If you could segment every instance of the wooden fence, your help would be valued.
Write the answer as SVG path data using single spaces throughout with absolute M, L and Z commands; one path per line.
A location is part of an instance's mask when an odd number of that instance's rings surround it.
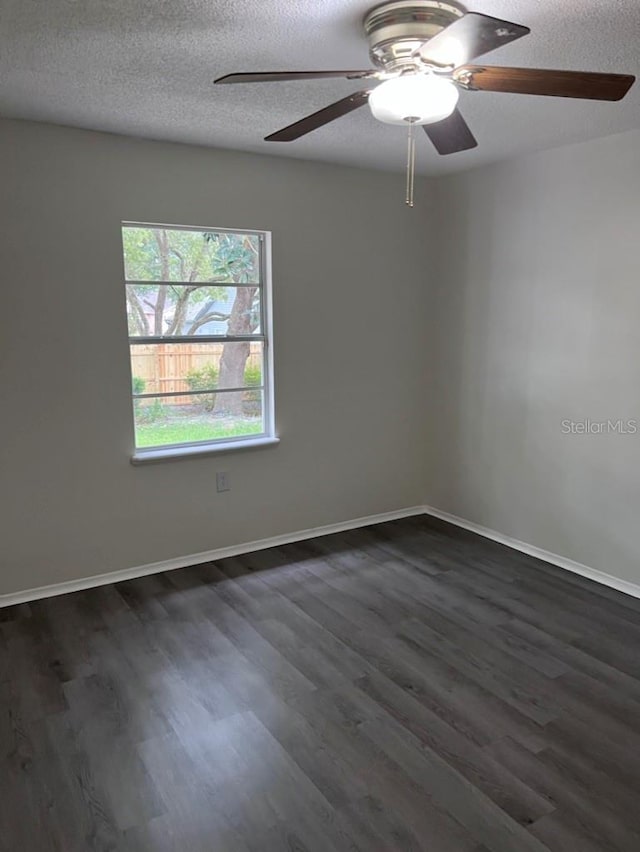
M 131 346 L 132 377 L 144 380 L 144 393 L 173 393 L 190 390 L 185 378 L 188 373 L 211 364 L 218 368 L 224 344 L 204 344 L 195 342 L 176 344 L 137 344 Z M 251 343 L 247 366 L 262 368 L 262 343 Z M 193 401 L 192 397 L 177 396 L 164 399 L 164 404 L 185 405 Z

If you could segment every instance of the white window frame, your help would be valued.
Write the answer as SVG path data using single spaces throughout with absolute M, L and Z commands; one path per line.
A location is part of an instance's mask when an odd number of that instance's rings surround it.
M 271 231 L 245 228 L 227 228 L 197 225 L 180 225 L 132 221 L 121 221 L 121 228 L 160 228 L 198 232 L 246 234 L 258 237 L 260 248 L 259 276 L 261 323 L 261 334 L 242 336 L 216 335 L 197 335 L 186 337 L 128 336 L 128 345 L 184 343 L 186 339 L 195 343 L 256 341 L 263 343 L 263 379 L 262 396 L 264 430 L 260 434 L 177 444 L 148 448 L 136 448 L 130 460 L 135 464 L 181 458 L 186 456 L 203 455 L 276 445 L 280 442 L 275 431 L 275 412 L 272 298 Z M 138 398 L 183 395 L 188 392 L 135 395 L 131 394 L 132 418 L 134 418 L 134 401 Z M 170 283 L 179 286 L 190 282 L 128 281 L 124 273 L 124 287 L 139 284 L 155 284 Z M 131 357 L 129 357 L 129 366 L 132 384 Z M 237 285 L 225 283 L 219 285 L 233 287 Z M 134 419 L 134 442 L 135 446 L 135 423 Z M 123 267 L 124 271 L 124 249 L 123 245 Z

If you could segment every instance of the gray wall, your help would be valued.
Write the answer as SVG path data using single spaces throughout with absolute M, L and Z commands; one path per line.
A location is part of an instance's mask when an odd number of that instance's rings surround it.
M 424 198 L 421 212 L 404 209 L 402 176 L 137 140 L 36 124 L 2 121 L 0 125 L 0 166 L 3 201 L 0 222 L 2 284 L 0 389 L 2 409 L 0 450 L 1 542 L 0 594 L 120 569 L 421 503 L 425 457 L 422 364 L 427 295 L 422 271 L 427 253 Z M 120 235 L 121 219 L 264 229 L 273 231 L 273 255 L 277 428 L 282 440 L 279 447 L 137 467 L 129 465 L 133 439 Z M 218 496 L 214 482 L 216 469 L 230 471 L 232 491 Z
M 0 498 L 1 539 L 0 594 L 97 574 L 422 503 L 429 504 L 633 582 L 640 582 L 640 549 L 636 532 L 640 506 L 640 422 L 638 435 L 564 435 L 561 421 L 640 419 L 640 131 L 598 140 L 435 181 L 422 181 L 418 208 L 404 209 L 402 176 L 150 142 L 35 124 L 1 121 L 0 168 L 5 203 L 0 214 L 0 256 L 2 260 Z M 133 445 L 119 224 L 124 219 L 273 230 L 277 426 L 283 442 L 276 448 L 138 467 L 128 464 Z M 215 494 L 215 470 L 230 471 L 232 492 Z
M 439 181 L 437 190 L 442 227 L 436 292 L 430 310 L 435 319 L 432 356 L 437 365 L 430 395 L 431 420 L 438 433 L 424 438 L 433 449 L 425 502 L 498 531 L 627 580 L 640 583 L 640 233 L 640 130 L 592 142 L 558 149 Z M 595 421 L 638 419 L 638 434 L 563 434 L 562 420 Z

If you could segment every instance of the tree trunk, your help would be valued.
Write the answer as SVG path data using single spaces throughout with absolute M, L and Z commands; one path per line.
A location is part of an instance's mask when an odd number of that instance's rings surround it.
M 131 308 L 131 316 L 135 326 L 135 330 L 130 328 L 129 331 L 130 334 L 136 333 L 142 336 L 149 336 L 149 325 L 141 303 L 132 287 L 127 287 L 127 299 Z
M 155 237 L 158 246 L 161 264 L 161 280 L 168 281 L 170 277 L 169 252 L 168 236 L 166 230 L 154 230 Z M 154 313 L 154 334 L 161 337 L 163 333 L 163 327 L 164 313 L 167 291 L 167 285 L 159 285 L 158 292 Z
M 244 384 L 244 374 L 247 360 L 250 353 L 250 343 L 246 342 L 224 343 L 220 364 L 218 383 L 218 388 L 242 388 Z M 228 326 L 228 335 L 244 335 L 252 333 L 251 309 L 257 287 L 238 287 L 229 319 Z M 215 412 L 236 416 L 243 416 L 242 393 L 222 393 L 217 395 L 215 403 Z

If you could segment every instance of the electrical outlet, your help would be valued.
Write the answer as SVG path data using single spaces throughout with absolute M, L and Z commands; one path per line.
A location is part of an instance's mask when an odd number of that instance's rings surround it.
M 216 488 L 218 493 L 227 491 L 231 490 L 230 480 L 228 472 L 216 472 Z

